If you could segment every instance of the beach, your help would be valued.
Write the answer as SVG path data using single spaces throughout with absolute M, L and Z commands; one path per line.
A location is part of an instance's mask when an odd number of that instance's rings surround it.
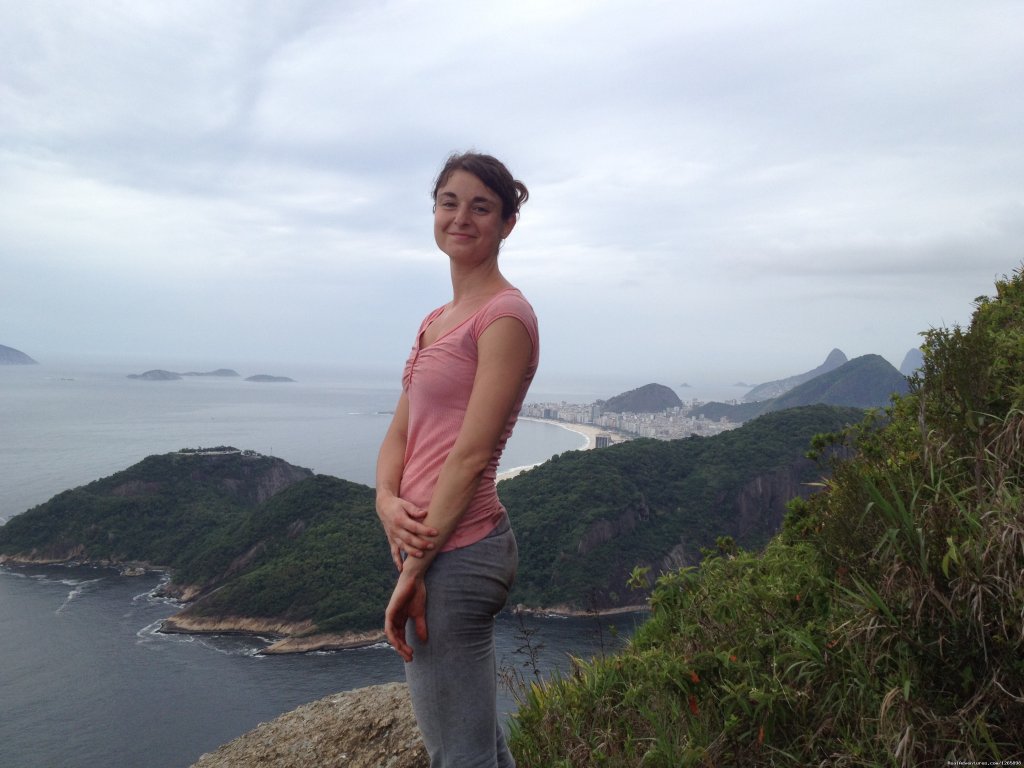
M 519 421 L 532 421 L 540 423 L 551 424 L 580 435 L 586 439 L 586 443 L 578 450 L 589 450 L 595 448 L 597 436 L 603 434 L 608 434 L 607 430 L 591 425 L 579 424 L 550 419 L 544 419 L 533 417 L 521 417 Z M 514 467 L 497 475 L 497 481 L 508 479 L 537 466 L 541 461 L 530 465 Z

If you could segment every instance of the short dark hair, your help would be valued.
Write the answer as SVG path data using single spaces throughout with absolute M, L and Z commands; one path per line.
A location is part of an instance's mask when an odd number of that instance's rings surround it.
M 515 179 L 504 164 L 492 156 L 471 151 L 450 155 L 436 179 L 431 198 L 436 202 L 439 190 L 450 178 L 453 173 L 460 170 L 471 173 L 498 196 L 502 204 L 502 218 L 505 220 L 518 215 L 520 206 L 528 200 L 529 193 L 524 183 Z

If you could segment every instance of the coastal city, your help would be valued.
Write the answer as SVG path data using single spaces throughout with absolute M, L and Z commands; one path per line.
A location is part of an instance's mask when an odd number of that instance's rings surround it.
M 741 425 L 724 419 L 714 420 L 691 414 L 703 403 L 697 399 L 687 403 L 655 413 L 641 413 L 604 411 L 599 403 L 586 404 L 558 403 L 525 403 L 520 413 L 521 417 L 557 422 L 588 437 L 589 447 L 600 447 L 640 437 L 667 440 L 683 438 L 693 435 L 702 436 L 713 436 Z

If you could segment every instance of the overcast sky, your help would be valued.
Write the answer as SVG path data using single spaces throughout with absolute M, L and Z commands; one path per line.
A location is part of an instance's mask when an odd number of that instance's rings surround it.
M 968 323 L 974 299 L 1021 265 L 1024 251 L 1024 3 L 951 0 L 859 2 L 844 0 L 749 2 L 671 0 L 466 2 L 462 0 L 117 1 L 0 0 L 0 341 L 45 362 L 74 353 L 194 366 L 240 366 L 249 360 L 400 368 L 422 315 L 451 298 L 446 257 L 433 245 L 430 188 L 447 153 L 469 148 L 496 154 L 529 186 L 531 197 L 502 254 L 503 271 L 532 301 L 542 322 L 541 380 L 619 374 L 643 383 L 765 381 L 813 369 L 837 346 L 850 358 L 876 352 L 898 366 L 924 329 Z

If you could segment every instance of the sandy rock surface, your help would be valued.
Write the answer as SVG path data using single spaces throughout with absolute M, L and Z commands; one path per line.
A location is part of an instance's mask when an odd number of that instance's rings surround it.
M 300 707 L 270 722 L 261 724 L 248 733 L 201 757 L 191 768 L 362 768 L 427 768 L 428 761 L 414 717 L 406 685 L 402 683 L 390 683 L 333 695 Z

